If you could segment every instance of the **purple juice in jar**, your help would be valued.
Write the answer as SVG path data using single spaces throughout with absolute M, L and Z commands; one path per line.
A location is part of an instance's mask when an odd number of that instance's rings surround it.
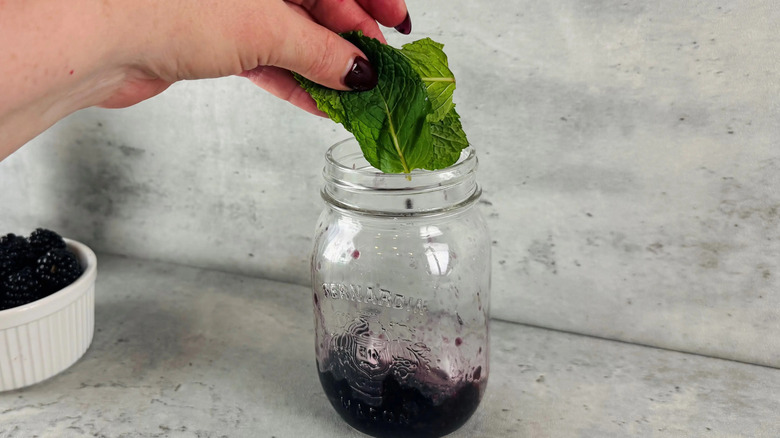
M 402 384 L 393 374 L 389 374 L 382 380 L 378 405 L 372 406 L 356 395 L 347 378 L 337 379 L 332 372 L 319 372 L 319 379 L 328 398 L 335 410 L 346 422 L 359 431 L 380 438 L 394 438 L 441 437 L 458 429 L 471 417 L 479 405 L 486 381 L 463 381 L 455 383 L 447 396 L 434 403 L 435 388 L 422 382 L 406 382 Z M 432 372 L 431 377 L 443 372 Z
M 430 359 L 426 355 L 430 349 L 425 344 L 387 338 L 384 331 L 378 336 L 370 330 L 371 323 L 363 318 L 358 318 L 346 327 L 344 332 L 327 341 L 327 352 L 322 361 L 317 364 L 320 382 L 330 402 L 336 411 L 349 425 L 362 432 L 380 438 L 411 437 L 442 437 L 460 428 L 476 412 L 487 383 L 481 365 L 453 379 L 446 371 L 429 365 Z M 456 351 L 463 343 L 459 336 L 454 344 Z M 483 354 L 481 346 L 477 355 Z

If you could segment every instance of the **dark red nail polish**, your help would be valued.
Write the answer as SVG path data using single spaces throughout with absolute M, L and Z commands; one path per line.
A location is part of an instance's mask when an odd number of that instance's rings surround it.
M 344 79 L 345 85 L 356 91 L 366 91 L 372 89 L 377 85 L 378 79 L 377 73 L 371 64 L 361 56 L 356 57 L 352 66 Z
M 401 33 L 406 35 L 410 34 L 411 30 L 412 30 L 412 26 L 410 18 L 408 11 L 405 18 L 400 24 L 395 27 L 396 30 Z

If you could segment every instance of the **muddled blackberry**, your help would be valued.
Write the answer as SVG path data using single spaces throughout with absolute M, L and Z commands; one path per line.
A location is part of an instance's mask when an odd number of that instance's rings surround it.
M 437 390 L 433 388 L 422 390 L 417 387 L 426 388 L 425 383 L 398 380 L 393 374 L 389 374 L 383 379 L 377 404 L 369 405 L 350 385 L 347 379 L 337 377 L 331 372 L 319 371 L 319 378 L 327 397 L 337 412 L 349 425 L 362 432 L 375 437 L 386 438 L 430 438 L 441 437 L 454 431 L 464 424 L 476 410 L 480 402 L 481 396 L 480 381 L 458 382 L 458 388 L 448 397 L 435 403 L 433 395 Z
M 55 292 L 67 286 L 75 281 L 81 274 L 81 268 L 79 263 L 74 254 L 65 249 L 56 249 L 47 252 L 36 261 L 35 274 L 42 284 L 44 290 L 50 293 Z
M 38 228 L 30 234 L 29 239 L 30 248 L 36 259 L 50 251 L 58 249 L 65 249 L 66 245 L 64 240 L 60 235 L 53 231 L 41 228 Z

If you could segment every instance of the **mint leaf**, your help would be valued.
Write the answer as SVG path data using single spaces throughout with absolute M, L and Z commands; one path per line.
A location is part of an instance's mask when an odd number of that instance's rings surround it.
M 432 151 L 427 145 L 431 142 L 429 130 L 425 129 L 425 117 L 431 111 L 424 86 L 409 64 L 397 50 L 378 41 L 355 33 L 349 33 L 345 37 L 365 53 L 378 73 L 378 84 L 374 89 L 364 92 L 349 92 L 341 94 L 342 105 L 345 109 L 351 130 L 360 144 L 365 156 L 367 148 L 371 154 L 376 150 L 377 162 L 368 162 L 384 172 L 400 172 L 409 173 L 412 169 L 422 167 L 429 161 Z
M 433 112 L 429 118 L 433 121 L 438 121 L 443 119 L 453 106 L 452 97 L 456 85 L 454 75 L 448 67 L 447 57 L 442 50 L 444 45 L 427 38 L 403 45 L 400 52 L 406 56 L 414 70 L 418 73 L 426 88 Z
M 374 89 L 362 92 L 330 90 L 296 74 L 296 78 L 317 103 L 318 107 L 355 136 L 367 161 L 376 168 L 387 173 L 408 173 L 417 168 L 435 170 L 454 164 L 468 143 L 452 101 L 452 94 L 455 87 L 454 78 L 447 65 L 447 59 L 442 50 L 442 45 L 429 39 L 425 39 L 406 45 L 400 50 L 364 36 L 359 31 L 341 35 L 364 52 L 378 73 L 378 84 Z
M 302 82 L 299 77 L 299 80 L 307 91 L 315 100 L 319 109 L 328 114 L 331 119 L 335 122 L 344 124 L 346 121 L 346 114 L 341 102 L 341 99 L 338 92 L 334 90 L 320 86 L 308 80 L 308 86 Z
M 459 158 L 462 149 L 466 148 L 469 144 L 462 127 L 459 116 L 456 112 L 453 104 L 442 120 L 432 123 L 430 126 L 433 142 L 433 153 L 431 161 L 424 168 L 430 170 L 434 170 L 447 167 L 455 163 Z

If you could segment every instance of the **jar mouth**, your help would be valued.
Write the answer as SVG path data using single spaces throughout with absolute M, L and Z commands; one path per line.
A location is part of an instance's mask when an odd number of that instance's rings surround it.
M 323 172 L 327 182 L 341 183 L 379 190 L 420 190 L 429 187 L 439 187 L 443 185 L 454 184 L 474 173 L 479 165 L 475 149 L 470 146 L 462 150 L 458 161 L 454 164 L 442 169 L 434 170 L 414 169 L 409 174 L 403 173 L 385 173 L 370 165 L 363 155 L 358 142 L 353 138 L 340 141 L 329 148 L 326 153 L 326 166 Z
M 329 204 L 335 207 L 375 215 L 403 216 L 435 213 L 456 210 L 473 203 L 479 198 L 481 191 L 476 181 L 477 158 L 475 149 L 469 146 L 462 151 L 458 161 L 451 166 L 436 170 L 414 170 L 410 173 L 384 173 L 370 165 L 365 158 L 357 141 L 353 138 L 336 143 L 326 152 L 326 164 L 323 170 L 324 186 L 322 192 L 323 199 Z

